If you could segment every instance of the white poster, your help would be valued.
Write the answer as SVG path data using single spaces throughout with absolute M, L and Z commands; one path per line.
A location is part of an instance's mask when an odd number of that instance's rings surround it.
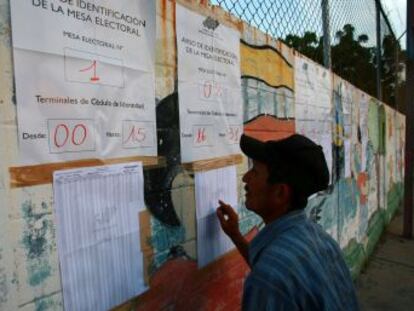
M 54 176 L 54 205 L 56 216 L 56 223 L 58 247 L 65 310 L 108 310 L 136 296 L 147 289 L 144 283 L 143 256 L 140 244 L 139 211 L 145 208 L 144 201 L 143 169 L 141 162 L 61 171 L 55 171 Z
M 353 115 L 355 112 L 353 108 L 354 106 L 354 98 L 353 94 L 356 89 L 353 85 L 346 81 L 342 79 L 338 78 L 340 82 L 339 83 L 338 90 L 341 100 L 343 119 L 343 138 L 344 140 L 348 139 L 352 139 L 353 132 L 352 129 L 353 124 L 352 123 Z
M 157 153 L 155 114 L 154 60 L 155 56 L 155 2 L 143 0 L 110 1 L 106 0 L 33 0 L 29 1 L 11 1 L 12 26 L 19 134 L 20 162 L 24 164 L 33 164 L 89 158 L 106 158 L 141 155 L 154 157 Z
M 224 156 L 239 153 L 239 139 L 242 133 L 243 115 L 241 91 L 240 64 L 240 34 L 235 30 L 223 25 L 213 18 L 197 14 L 177 4 L 176 13 L 176 24 L 178 59 L 178 79 L 181 143 L 181 162 L 190 162 Z
M 360 171 L 363 172 L 367 170 L 367 151 L 369 138 L 368 127 L 368 122 L 369 100 L 369 95 L 365 94 L 364 92 L 360 91 L 359 112 L 359 126 L 361 142 L 361 164 Z
M 344 177 L 347 178 L 351 177 L 352 176 L 351 165 L 351 145 L 352 147 L 351 141 L 350 139 L 346 139 L 345 141 L 344 139 Z
M 343 117 L 343 137 L 342 137 L 344 145 L 344 177 L 348 178 L 352 176 L 352 168 L 351 164 L 353 152 L 352 151 L 353 144 L 357 143 L 356 142 L 357 133 L 355 133 L 355 126 L 356 124 L 352 122 L 355 111 L 354 108 L 354 98 L 353 94 L 356 89 L 353 85 L 346 81 L 340 78 L 339 90 L 341 98 L 342 109 Z
M 330 174 L 332 177 L 332 165 L 333 161 L 332 152 L 332 94 L 332 77 L 330 71 L 315 63 L 303 57 L 295 55 L 295 118 L 296 132 L 305 136 L 311 139 L 316 143 L 322 146 Z

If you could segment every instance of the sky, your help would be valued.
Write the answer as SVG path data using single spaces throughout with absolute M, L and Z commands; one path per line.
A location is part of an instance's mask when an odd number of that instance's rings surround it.
M 384 11 L 387 15 L 393 28 L 395 34 L 398 39 L 403 33 L 406 29 L 406 4 L 407 0 L 380 0 L 382 4 Z M 272 0 L 273 1 L 267 0 L 244 0 L 239 2 L 239 6 L 243 7 L 246 6 L 246 3 L 257 2 L 273 3 L 278 3 L 278 1 Z M 238 2 L 234 0 L 210 0 L 211 4 L 224 3 L 230 3 L 230 6 L 235 5 L 233 4 Z M 400 38 L 400 44 L 404 50 L 406 46 L 406 34 Z M 375 34 L 375 27 L 373 23 L 373 29 L 363 29 L 366 31 L 370 31 L 372 30 Z M 280 3 L 289 3 L 290 6 L 294 2 L 285 1 L 280 1 Z M 351 18 L 351 24 L 352 22 L 352 18 L 356 17 L 350 14 L 347 18 Z M 375 45 L 375 36 L 371 36 L 370 40 L 374 40 Z M 299 3 L 306 3 L 299 0 L 295 0 Z M 311 3 L 317 3 L 319 0 L 315 0 Z M 361 25 L 367 25 L 362 20 Z M 248 9 L 245 13 L 246 14 L 250 13 Z M 371 18 L 375 18 L 375 14 L 373 14 Z M 336 5 L 341 2 L 335 1 Z M 300 9 L 297 13 L 301 14 Z M 346 20 L 341 21 L 346 23 Z M 304 9 L 303 12 L 307 12 Z M 347 16 L 344 13 L 343 16 Z M 341 0 L 346 1 L 348 0 Z
M 403 34 L 406 29 L 406 6 L 407 0 L 381 0 L 382 5 L 385 12 L 387 14 L 392 25 L 397 38 Z M 404 49 L 406 45 L 406 34 L 400 40 L 401 45 Z

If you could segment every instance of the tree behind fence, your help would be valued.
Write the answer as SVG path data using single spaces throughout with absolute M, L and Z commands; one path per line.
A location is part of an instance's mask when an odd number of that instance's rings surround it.
M 379 1 L 375 0 L 270 0 L 211 0 L 211 4 L 220 6 L 227 11 L 241 19 L 289 45 L 308 57 L 321 64 L 326 64 L 325 58 L 329 48 L 331 69 L 337 74 L 374 97 L 378 97 L 387 104 L 403 112 L 405 111 L 404 102 L 404 90 L 405 86 L 404 71 L 405 51 L 402 50 L 389 21 Z M 327 11 L 327 27 L 323 28 L 323 3 Z M 379 13 L 379 27 L 377 27 L 377 9 Z M 379 32 L 379 44 L 377 44 L 377 32 Z M 376 56 L 380 52 L 379 63 Z M 324 42 L 328 42 L 328 46 L 324 46 Z

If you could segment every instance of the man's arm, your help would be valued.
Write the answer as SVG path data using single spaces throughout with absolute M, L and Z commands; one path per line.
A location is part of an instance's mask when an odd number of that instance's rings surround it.
M 249 244 L 248 242 L 241 233 L 239 229 L 239 219 L 237 214 L 231 206 L 219 200 L 219 206 L 216 211 L 219 220 L 222 228 L 224 232 L 228 235 L 235 245 L 240 253 L 243 257 L 248 265 L 250 266 L 248 252 L 248 248 Z

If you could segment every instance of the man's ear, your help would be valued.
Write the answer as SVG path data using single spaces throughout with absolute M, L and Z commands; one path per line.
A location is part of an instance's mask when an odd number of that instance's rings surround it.
M 274 186 L 276 186 L 275 189 L 276 199 L 279 204 L 284 205 L 289 204 L 291 200 L 292 193 L 292 189 L 288 184 L 284 183 L 279 183 Z

